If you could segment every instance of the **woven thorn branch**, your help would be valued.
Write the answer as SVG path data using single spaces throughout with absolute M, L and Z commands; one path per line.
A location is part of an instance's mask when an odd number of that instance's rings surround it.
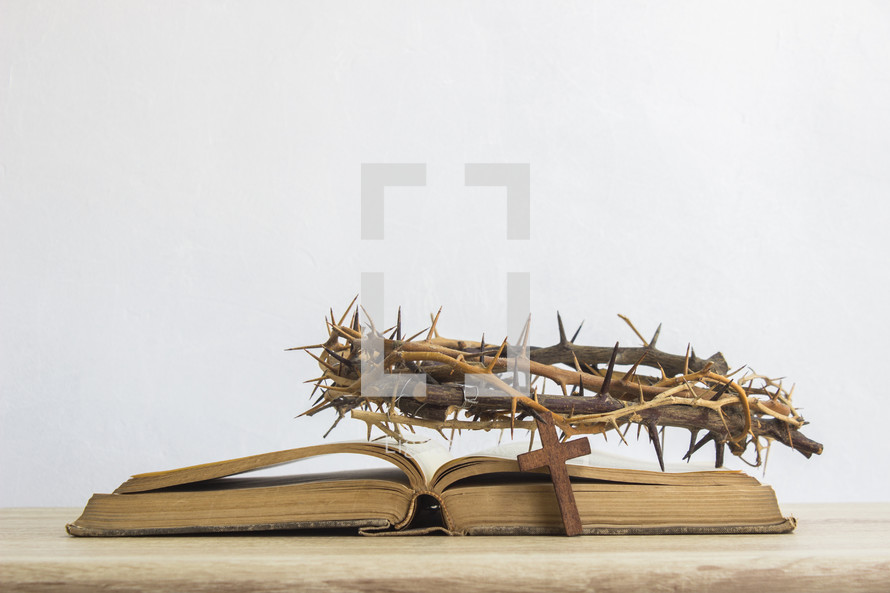
M 332 408 L 338 415 L 325 436 L 346 416 L 366 423 L 370 440 L 373 427 L 401 442 L 410 442 L 416 426 L 433 429 L 447 439 L 464 430 L 535 430 L 533 414 L 549 414 L 562 432 L 562 440 L 578 434 L 604 434 L 615 431 L 624 443 L 629 429 L 636 424 L 638 438 L 644 428 L 662 469 L 664 465 L 662 440 L 665 426 L 686 429 L 691 434 L 685 460 L 710 443 L 715 447 L 715 466 L 722 467 L 726 448 L 752 466 L 765 465 L 771 443 L 777 441 L 808 457 L 822 452 L 822 445 L 806 437 L 800 430 L 806 423 L 792 403 L 793 387 L 787 390 L 781 381 L 752 372 L 733 379 L 742 369 L 731 373 L 723 355 L 719 352 L 706 359 L 698 358 L 690 347 L 683 356 L 661 351 L 656 346 L 662 326 L 647 341 L 626 317 L 621 316 L 642 342 L 642 347 L 600 347 L 575 344 L 581 326 L 569 340 L 561 318 L 557 312 L 559 342 L 549 347 L 529 346 L 528 323 L 509 357 L 506 340 L 497 346 L 480 341 L 442 338 L 437 330 L 441 307 L 428 328 L 404 339 L 400 308 L 395 327 L 379 331 L 370 319 L 362 329 L 355 297 L 342 317 L 326 319 L 328 338 L 324 343 L 288 349 L 306 351 L 318 362 L 322 375 L 308 381 L 320 395 L 302 415 L 311 416 Z M 631 365 L 627 372 L 616 371 L 615 365 Z M 753 448 L 754 460 L 742 456 Z

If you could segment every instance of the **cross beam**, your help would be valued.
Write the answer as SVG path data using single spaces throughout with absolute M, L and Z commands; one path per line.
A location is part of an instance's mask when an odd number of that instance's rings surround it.
M 548 414 L 541 416 L 534 414 L 542 444 L 541 449 L 519 455 L 517 459 L 521 470 L 528 471 L 542 467 L 547 467 L 551 476 L 566 534 L 570 536 L 581 535 L 582 526 L 565 462 L 570 459 L 591 453 L 589 441 L 585 438 L 573 440 L 563 444 L 559 443 L 552 416 Z

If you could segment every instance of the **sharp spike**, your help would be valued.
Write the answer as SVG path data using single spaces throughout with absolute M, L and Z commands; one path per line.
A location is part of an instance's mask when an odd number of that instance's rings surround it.
M 401 340 L 402 336 L 402 325 L 401 306 L 399 306 L 397 315 L 396 336 L 396 340 Z
M 579 370 L 579 385 L 578 383 L 579 391 L 579 396 L 582 397 L 584 396 L 583 375 L 580 371 L 580 368 Z
M 623 443 L 623 444 L 627 446 L 628 444 L 620 430 L 618 425 L 615 419 L 611 417 L 610 422 L 613 427 Z
M 633 365 L 631 369 L 630 368 L 619 381 L 624 382 L 631 380 L 635 374 L 638 368 L 642 361 L 646 358 L 647 354 L 645 351 L 638 361 Z
M 425 328 L 405 340 L 406 342 L 410 342 L 414 340 L 417 337 L 427 331 L 427 328 Z
M 683 458 L 689 460 L 693 454 L 710 441 L 715 439 L 715 435 L 713 432 L 709 432 L 697 442 L 696 441 L 695 445 L 690 447 L 690 449 Z
M 317 405 L 324 399 L 325 395 L 324 391 L 322 394 L 311 403 L 311 407 L 313 407 Z M 313 392 L 314 394 L 314 389 Z
M 629 318 L 621 314 L 617 314 L 632 330 L 642 342 L 643 342 L 644 346 L 649 346 L 645 339 L 636 328 Z
M 315 359 L 321 364 L 328 368 L 331 372 L 338 373 L 338 369 L 337 369 L 330 364 L 319 357 L 310 351 L 307 351 L 308 354 Z
M 607 370 L 600 390 L 599 395 L 604 396 L 608 395 L 609 390 L 619 347 L 619 343 L 617 341 L 613 350 Z
M 337 426 L 340 421 L 344 416 L 343 414 L 339 414 L 332 425 L 331 426 L 324 434 L 322 438 L 326 438 L 331 431 Z
M 311 401 L 311 399 L 314 395 L 317 390 L 321 385 L 321 382 L 317 382 L 314 387 L 309 397 Z M 312 406 L 316 405 L 317 401 L 311 404 L 311 407 Z M 323 393 L 322 396 L 323 398 Z
M 715 401 L 720 399 L 726 392 L 731 385 L 731 381 L 727 381 L 726 383 L 722 383 L 720 387 L 716 390 L 714 395 L 710 397 L 710 401 Z
M 523 338 L 521 341 L 521 347 L 523 354 L 527 354 L 530 335 L 530 326 L 531 314 L 529 314 L 523 332 Z
M 327 354 L 331 356 L 341 363 L 344 364 L 354 370 L 356 370 L 352 362 L 329 349 L 330 348 L 324 348 L 324 350 Z
M 580 332 L 583 326 L 584 322 L 582 319 L 581 325 L 580 323 L 578 327 L 574 333 L 570 341 L 574 343 Z
M 684 361 L 684 370 L 683 375 L 687 375 L 689 372 L 689 359 L 691 344 L 688 344 Z
M 657 341 L 660 335 L 660 332 L 662 328 L 662 324 L 660 322 L 653 336 L 649 342 L 648 347 L 654 349 L 656 346 Z
M 581 370 L 580 364 L 577 357 L 574 352 L 575 351 L 572 351 L 573 360 L 574 362 L 575 368 L 580 374 Z
M 431 314 L 432 323 L 427 336 L 426 341 L 430 341 L 434 335 L 439 338 L 439 336 L 436 330 L 436 326 L 440 316 L 442 309 L 441 305 L 439 309 L 434 318 Z
M 654 422 L 646 424 L 647 431 L 656 453 L 661 470 L 665 471 L 662 448 L 658 435 L 658 430 Z
M 687 464 L 691 459 L 691 455 L 693 451 L 693 448 L 695 444 L 697 436 L 700 431 L 698 429 L 690 430 L 690 441 L 688 449 L 686 453 L 683 458 L 687 460 Z
M 715 464 L 715 468 L 723 467 L 724 463 L 725 444 L 715 439 L 716 455 Z
M 557 316 L 559 336 L 559 345 L 566 346 L 568 343 L 560 313 L 557 311 Z
M 341 317 L 337 324 L 338 325 L 342 325 L 347 316 L 349 312 L 352 308 L 360 294 L 356 294 Z
M 601 372 L 590 365 L 586 363 L 584 363 L 584 365 L 590 374 L 592 374 L 596 376 L 602 376 Z
M 316 348 L 321 348 L 325 347 L 325 343 L 320 343 L 322 344 L 318 344 L 296 347 L 294 347 L 285 349 L 285 351 L 306 350 Z
M 491 363 L 486 368 L 487 373 L 491 373 L 494 367 L 498 361 L 507 343 L 507 339 L 505 338 L 494 357 Z

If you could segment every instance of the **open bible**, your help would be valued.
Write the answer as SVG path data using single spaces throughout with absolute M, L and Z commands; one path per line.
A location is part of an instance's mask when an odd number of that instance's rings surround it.
M 524 449 L 501 449 L 496 456 L 480 454 L 451 459 L 441 447 L 429 444 L 410 446 L 376 442 L 350 442 L 293 449 L 171 470 L 135 475 L 110 494 L 93 494 L 81 516 L 66 528 L 74 536 L 123 536 L 304 529 L 349 528 L 363 534 L 409 534 L 439 531 L 457 535 L 506 535 L 561 534 L 563 529 L 555 493 L 546 471 L 520 472 L 515 456 Z M 795 529 L 795 519 L 782 517 L 773 489 L 744 473 L 730 470 L 662 471 L 635 468 L 635 462 L 596 452 L 567 464 L 584 534 L 784 533 Z M 251 477 L 245 473 L 310 457 L 343 453 L 371 456 L 388 461 L 394 467 L 331 473 Z

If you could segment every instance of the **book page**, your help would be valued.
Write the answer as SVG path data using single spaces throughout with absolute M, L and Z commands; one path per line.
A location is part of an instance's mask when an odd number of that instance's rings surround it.
M 407 456 L 415 462 L 422 472 L 426 483 L 429 484 L 433 476 L 438 468 L 452 460 L 453 458 L 446 447 L 432 440 L 418 443 L 401 444 L 393 440 L 385 442 L 393 450 Z
M 662 473 L 657 461 L 647 461 L 596 449 L 591 446 L 591 454 L 571 459 L 565 462 L 569 465 L 574 465 L 612 469 L 650 471 Z M 491 457 L 515 460 L 518 455 L 529 451 L 528 442 L 513 441 L 475 453 L 473 456 Z M 702 461 L 693 461 L 689 463 L 683 462 L 665 462 L 665 473 L 682 473 L 716 471 L 713 463 Z M 538 449 L 542 446 L 536 442 L 532 449 Z

